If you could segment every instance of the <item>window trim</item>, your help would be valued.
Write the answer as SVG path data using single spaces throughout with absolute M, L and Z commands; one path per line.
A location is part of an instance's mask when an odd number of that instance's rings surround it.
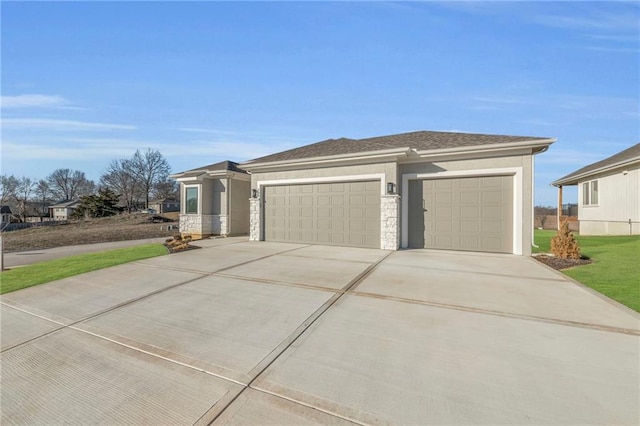
M 184 185 L 184 207 L 183 214 L 200 214 L 201 210 L 201 185 Z M 188 202 L 187 193 L 189 189 L 196 189 L 196 212 L 188 212 Z
M 599 187 L 598 178 L 593 180 L 587 181 L 582 183 L 582 206 L 592 206 L 594 207 L 599 205 Z

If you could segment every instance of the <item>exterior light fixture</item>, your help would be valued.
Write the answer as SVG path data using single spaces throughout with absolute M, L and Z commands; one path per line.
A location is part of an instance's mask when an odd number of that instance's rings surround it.
M 252 189 L 252 198 L 257 198 L 255 199 L 259 198 L 259 191 L 256 189 Z
M 388 182 L 387 185 L 387 194 L 394 194 L 395 192 L 395 184 L 392 182 Z

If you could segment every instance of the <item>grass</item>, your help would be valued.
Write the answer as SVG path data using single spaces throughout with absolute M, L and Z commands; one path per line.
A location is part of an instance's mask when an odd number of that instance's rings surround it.
M 592 259 L 593 263 L 564 270 L 563 273 L 605 295 L 635 310 L 640 312 L 640 236 L 575 236 L 581 248 L 583 255 Z M 555 235 L 555 231 L 535 230 L 535 242 L 540 248 L 533 248 L 535 252 L 545 253 L 550 252 L 550 240 Z
M 73 276 L 84 273 L 139 260 L 168 254 L 167 248 L 161 244 L 149 244 L 119 249 L 102 252 L 79 255 L 38 263 L 9 270 L 0 273 L 0 294 L 6 293 L 36 285 Z

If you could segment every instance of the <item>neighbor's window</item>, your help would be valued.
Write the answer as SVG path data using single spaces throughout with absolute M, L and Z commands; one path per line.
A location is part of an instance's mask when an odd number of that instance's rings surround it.
M 583 183 L 583 205 L 598 205 L 598 180 L 593 180 L 595 181 L 591 181 Z
M 185 201 L 186 199 L 185 208 L 185 214 L 198 214 L 198 187 L 188 187 L 185 191 Z

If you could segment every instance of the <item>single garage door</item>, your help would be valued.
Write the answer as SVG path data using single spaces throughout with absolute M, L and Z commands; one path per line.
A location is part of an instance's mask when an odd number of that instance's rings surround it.
M 264 217 L 265 241 L 273 241 L 380 248 L 380 181 L 359 181 L 278 186 L 267 186 L 264 190 Z
M 413 180 L 409 182 L 409 246 L 415 248 L 424 248 L 513 253 L 513 176 L 487 176 L 480 177 L 422 180 Z

